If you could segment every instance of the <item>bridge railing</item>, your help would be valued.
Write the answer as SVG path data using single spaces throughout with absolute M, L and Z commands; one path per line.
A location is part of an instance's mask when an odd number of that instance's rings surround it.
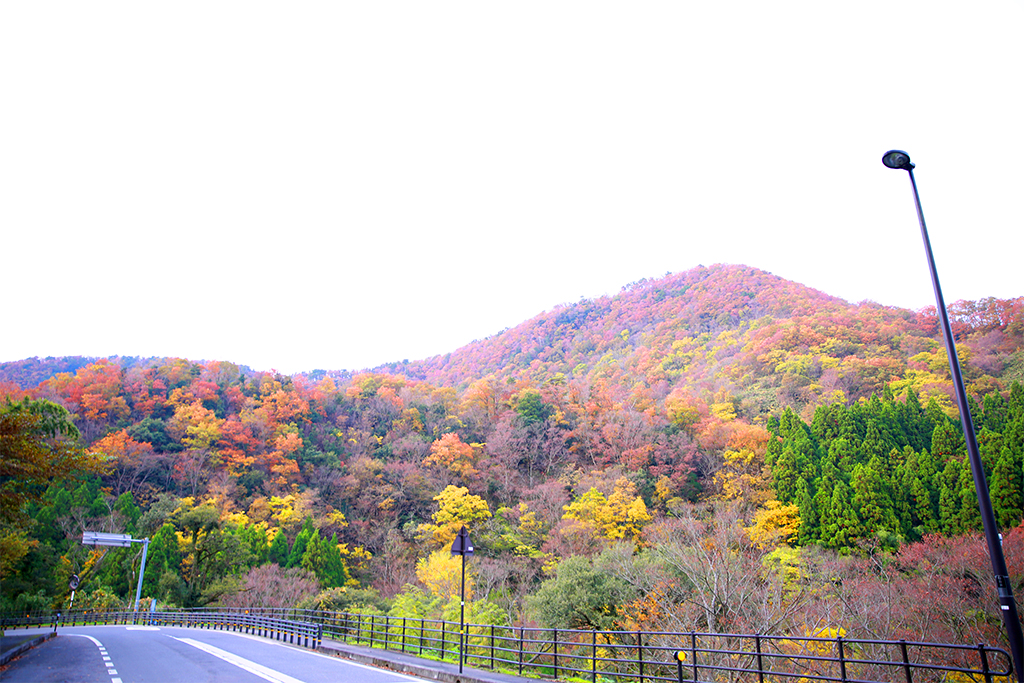
M 51 626 L 55 630 L 62 626 L 93 625 L 137 625 L 174 626 L 218 630 L 228 630 L 253 634 L 316 649 L 321 645 L 323 634 L 322 623 L 293 619 L 256 612 L 208 610 L 173 610 L 149 612 L 72 610 L 64 612 L 38 612 L 21 615 L 0 615 L 0 628 L 11 629 L 45 626 Z
M 459 622 L 327 611 L 267 608 L 248 609 L 207 608 L 156 612 L 72 612 L 61 616 L 59 623 L 155 624 L 239 630 L 317 648 L 322 638 L 455 662 L 462 656 L 465 665 L 551 679 L 589 680 L 593 683 L 653 683 L 657 681 L 705 683 L 1008 683 L 1013 676 L 1011 658 L 1006 649 L 983 644 L 972 645 L 832 637 L 684 632 L 606 631 L 467 624 L 460 638 Z M 57 623 L 53 612 L 0 617 L 0 625 L 9 628 Z

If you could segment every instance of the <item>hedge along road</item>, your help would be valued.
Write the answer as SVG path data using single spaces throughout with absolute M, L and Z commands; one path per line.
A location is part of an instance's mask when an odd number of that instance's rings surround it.
M 84 683 L 205 683 L 210 682 L 335 683 L 339 681 L 358 681 L 362 683 L 419 683 L 422 679 L 342 660 L 305 649 L 239 633 L 169 627 L 123 626 L 61 627 L 58 636 L 35 647 L 9 663 L 0 676 L 5 683 L 27 683 L 73 681 Z

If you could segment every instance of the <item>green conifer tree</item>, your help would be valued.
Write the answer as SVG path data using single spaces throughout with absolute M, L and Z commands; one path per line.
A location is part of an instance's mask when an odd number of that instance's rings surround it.
M 797 484 L 796 501 L 798 506 L 801 523 L 799 527 L 797 541 L 799 545 L 810 545 L 820 540 L 820 529 L 819 518 L 809 484 L 806 480 L 801 479 Z
M 852 504 L 852 490 L 844 481 L 840 480 L 833 491 L 828 525 L 822 528 L 822 545 L 831 548 L 841 551 L 848 551 L 853 548 L 857 540 L 864 536 L 864 528 L 858 515 Z
M 946 464 L 940 476 L 941 482 L 939 494 L 939 520 L 942 533 L 946 535 L 956 535 L 962 532 L 960 513 L 961 509 L 960 480 L 962 465 L 958 459 L 952 457 Z
M 997 463 L 991 480 L 990 495 L 996 522 L 1000 528 L 1007 529 L 1017 526 L 1021 521 L 1024 504 L 1024 473 L 1022 473 L 1022 459 L 1018 457 L 1008 448 L 1004 447 L 1000 458 Z
M 982 427 L 991 431 L 1000 433 L 1004 432 L 1008 424 L 1008 420 L 1010 412 L 1008 403 L 999 392 L 993 391 L 983 397 L 982 403 L 983 409 L 983 417 L 981 422 Z
M 961 532 L 978 531 L 982 530 L 982 524 L 974 478 L 969 464 L 964 464 L 960 471 L 960 497 L 961 501 L 960 518 L 960 526 Z
M 347 585 L 352 579 L 339 549 L 337 534 L 335 533 L 327 544 L 324 551 L 325 559 L 325 570 L 323 580 L 324 587 L 342 587 Z
M 891 533 L 900 533 L 901 528 L 897 520 L 889 488 L 885 479 L 879 471 L 880 460 L 876 455 L 865 465 L 856 465 L 851 481 L 851 488 L 853 492 L 852 502 L 868 533 L 876 533 L 880 531 L 887 531 Z
M 305 548 L 299 564 L 300 567 L 309 571 L 323 584 L 323 577 L 325 572 L 326 562 L 325 544 L 320 535 L 319 530 L 314 529 L 305 544 Z
M 1020 382 L 1014 381 L 1010 387 L 1009 398 L 1007 402 L 1008 413 L 1007 420 L 1012 421 L 1020 418 L 1024 418 L 1024 386 Z
M 282 529 L 278 531 L 269 547 L 267 560 L 283 567 L 288 564 L 289 552 L 289 547 L 286 535 Z
M 286 564 L 286 568 L 301 566 L 302 558 L 305 553 L 307 544 L 313 535 L 314 531 L 311 518 L 307 518 L 304 523 L 303 527 L 297 535 Z
M 945 419 L 935 427 L 932 437 L 932 455 L 939 462 L 945 463 L 952 459 L 962 459 L 966 453 L 966 445 L 963 437 L 959 430 L 954 427 L 951 421 Z
M 931 435 L 934 428 L 921 406 L 917 395 L 912 388 L 908 388 L 906 399 L 898 408 L 898 420 L 910 446 L 917 452 L 927 449 L 931 450 Z

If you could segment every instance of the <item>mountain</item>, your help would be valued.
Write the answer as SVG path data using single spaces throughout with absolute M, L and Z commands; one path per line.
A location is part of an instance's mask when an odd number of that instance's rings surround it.
M 71 569 L 80 569 L 90 607 L 131 594 L 128 554 L 97 567 L 80 541 L 83 528 L 152 536 L 145 594 L 182 606 L 197 606 L 238 593 L 243 576 L 274 563 L 314 571 L 332 605 L 371 596 L 342 586 L 372 587 L 382 596 L 436 605 L 410 585 L 432 572 L 430 550 L 444 559 L 459 523 L 472 527 L 484 584 L 512 621 L 530 618 L 526 596 L 539 589 L 552 567 L 574 556 L 594 557 L 623 547 L 647 571 L 643 552 L 676 540 L 686 524 L 698 540 L 720 532 L 718 548 L 755 561 L 741 572 L 760 577 L 768 559 L 815 571 L 822 591 L 835 589 L 833 568 L 812 569 L 818 553 L 892 552 L 908 543 L 963 536 L 980 528 L 977 505 L 934 309 L 913 311 L 864 302 L 853 304 L 747 266 L 715 265 L 630 284 L 616 295 L 565 305 L 445 355 L 358 373 L 330 372 L 290 376 L 252 371 L 229 362 L 172 358 L 36 359 L 0 365 L 0 426 L 13 435 L 37 415 L 69 413 L 84 453 L 111 468 L 105 474 L 57 479 L 6 474 L 0 483 L 24 496 L 27 523 L 0 520 L 0 535 L 18 542 L 0 545 L 0 611 L 60 601 Z M 950 311 L 996 514 L 1003 529 L 1012 529 L 1024 519 L 1024 308 L 1023 298 L 954 302 Z M 665 603 L 654 583 L 644 599 Z M 807 623 L 796 620 L 784 628 L 801 634 Z M 6 439 L 9 451 L 32 440 Z M 620 614 L 647 612 L 640 602 Z M 868 565 L 856 580 L 875 576 Z M 680 610 L 694 601 L 677 595 Z
M 710 395 L 722 391 L 746 403 L 750 416 L 776 411 L 787 405 L 799 407 L 834 401 L 853 401 L 882 391 L 887 382 L 899 380 L 925 394 L 949 397 L 936 356 L 944 358 L 934 307 L 914 311 L 867 302 L 853 304 L 758 269 L 736 265 L 713 265 L 626 285 L 618 295 L 561 306 L 503 332 L 441 356 L 378 368 L 437 385 L 464 387 L 480 377 L 538 382 L 552 378 L 577 379 L 602 377 L 624 387 L 670 385 Z M 964 343 L 969 377 L 977 382 L 984 376 L 1024 381 L 1021 335 L 1024 330 L 1024 297 L 1016 299 L 953 303 L 950 312 L 959 343 Z
M 804 412 L 825 402 L 862 400 L 895 381 L 897 392 L 912 388 L 924 399 L 933 396 L 951 410 L 951 391 L 934 306 L 915 311 L 866 302 L 854 304 L 750 266 L 718 264 L 625 285 L 619 294 L 562 305 L 500 333 L 445 354 L 417 361 L 384 364 L 373 371 L 462 390 L 483 377 L 507 383 L 602 379 L 627 394 L 651 390 L 663 396 L 676 387 L 703 396 L 728 396 L 749 418 L 776 413 L 787 405 Z M 967 376 L 975 394 L 984 394 L 996 383 L 1024 382 L 1024 297 L 952 303 L 949 311 Z M 0 381 L 28 389 L 57 374 L 75 371 L 98 359 L 79 357 L 28 359 L 0 365 Z M 108 358 L 123 369 L 166 363 L 170 359 Z M 326 375 L 345 382 L 355 374 L 344 370 L 302 375 L 315 382 Z M 255 374 L 243 366 L 242 374 Z

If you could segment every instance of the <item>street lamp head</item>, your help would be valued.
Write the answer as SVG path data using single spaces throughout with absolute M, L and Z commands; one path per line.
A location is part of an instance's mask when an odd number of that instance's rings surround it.
M 899 150 L 890 150 L 884 154 L 882 160 L 884 165 L 889 168 L 893 169 L 910 171 L 915 167 L 907 153 Z

